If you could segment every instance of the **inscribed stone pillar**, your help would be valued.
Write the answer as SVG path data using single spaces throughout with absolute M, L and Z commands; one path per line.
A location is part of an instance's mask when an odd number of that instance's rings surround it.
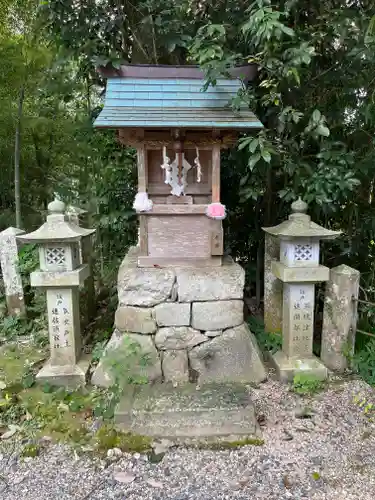
M 4 282 L 5 291 L 8 314 L 12 316 L 18 316 L 26 314 L 21 275 L 18 268 L 19 263 L 18 256 L 18 249 L 16 237 L 24 233 L 24 231 L 13 227 L 10 227 L 0 233 L 0 258 L 2 274 Z
M 313 346 L 314 314 L 314 304 L 315 284 L 301 283 L 292 284 L 284 283 L 283 319 L 283 350 L 285 355 L 289 358 L 299 358 L 301 359 L 311 357 Z
M 276 237 L 266 233 L 265 236 L 264 272 L 264 323 L 266 332 L 282 332 L 282 319 L 283 289 L 282 282 L 272 274 L 271 266 L 272 260 L 278 260 L 280 251 L 280 241 Z
M 325 365 L 330 369 L 338 372 L 342 372 L 348 368 L 348 358 L 354 351 L 355 335 L 357 319 L 357 303 L 353 299 L 358 299 L 360 272 L 346 265 L 341 265 L 330 270 L 330 278 L 327 284 L 325 297 L 323 323 L 322 337 L 321 358 Z
M 74 288 L 67 288 L 47 289 L 47 307 L 49 327 L 51 355 L 50 360 L 50 366 L 76 365 L 79 359 L 81 350 L 81 342 L 79 314 L 79 302 L 78 287 Z

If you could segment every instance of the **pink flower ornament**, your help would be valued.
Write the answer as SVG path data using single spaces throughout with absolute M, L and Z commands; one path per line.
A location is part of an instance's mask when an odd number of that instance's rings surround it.
M 217 203 L 212 203 L 206 207 L 206 215 L 210 218 L 220 220 L 224 219 L 226 216 L 226 211 L 225 206 L 220 203 L 221 202 L 215 202 Z

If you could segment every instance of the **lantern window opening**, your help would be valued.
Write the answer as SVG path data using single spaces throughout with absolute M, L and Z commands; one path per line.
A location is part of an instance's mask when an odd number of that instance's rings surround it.
M 65 267 L 66 265 L 66 251 L 65 247 L 46 247 L 45 251 L 46 259 L 46 264 L 49 266 L 61 266 Z
M 308 243 L 303 243 L 305 244 L 295 244 L 294 251 L 294 260 L 297 261 L 311 261 L 313 258 L 313 247 L 312 245 Z

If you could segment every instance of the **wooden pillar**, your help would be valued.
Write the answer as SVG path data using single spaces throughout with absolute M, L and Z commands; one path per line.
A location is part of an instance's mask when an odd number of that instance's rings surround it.
M 138 192 L 147 192 L 147 151 L 145 146 L 146 145 L 142 144 L 137 146 L 137 157 L 138 179 Z
M 220 145 L 221 144 L 217 143 L 213 145 L 212 154 L 212 203 L 216 203 L 220 202 Z
M 138 192 L 147 192 L 147 150 L 144 144 L 137 145 L 137 158 L 138 180 Z M 147 215 L 139 215 L 139 243 L 141 255 L 147 255 L 148 253 L 147 224 Z

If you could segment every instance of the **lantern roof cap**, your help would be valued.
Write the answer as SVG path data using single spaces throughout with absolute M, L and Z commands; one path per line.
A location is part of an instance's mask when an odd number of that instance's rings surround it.
M 264 228 L 262 229 L 267 233 L 285 240 L 289 240 L 299 238 L 312 238 L 325 240 L 326 239 L 333 239 L 337 237 L 341 234 L 341 231 L 335 231 L 327 229 L 311 221 L 311 217 L 306 213 L 309 205 L 300 198 L 298 200 L 294 201 L 291 206 L 292 213 L 289 216 L 288 220 L 284 221 L 278 225 L 272 227 Z
M 49 213 L 46 221 L 41 227 L 34 231 L 17 237 L 18 240 L 25 243 L 37 243 L 60 242 L 78 242 L 84 237 L 92 234 L 96 231 L 93 229 L 85 229 L 69 221 L 65 214 L 66 204 L 60 200 L 56 199 L 47 205 Z

